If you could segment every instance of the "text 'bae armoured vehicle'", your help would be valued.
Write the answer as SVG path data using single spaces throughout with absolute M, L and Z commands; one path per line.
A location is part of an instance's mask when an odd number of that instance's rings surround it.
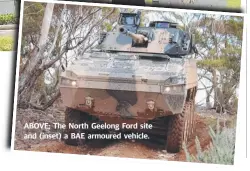
M 188 34 L 177 28 L 177 24 L 165 21 L 156 21 L 152 22 L 146 27 L 140 27 L 140 12 L 136 13 L 121 13 L 120 15 L 118 28 L 113 31 L 101 34 L 99 44 L 87 54 L 87 53 L 78 61 L 69 67 L 62 74 L 60 88 L 63 102 L 67 109 L 65 115 L 65 120 L 67 127 L 67 133 L 84 133 L 87 135 L 98 130 L 90 129 L 70 129 L 69 123 L 81 124 L 82 123 L 100 123 L 105 127 L 100 127 L 103 132 L 107 132 L 105 125 L 110 124 L 115 124 L 120 126 L 124 123 L 131 124 L 139 124 L 148 123 L 153 125 L 153 129 L 138 130 L 134 129 L 128 131 L 142 131 L 147 133 L 150 141 L 159 142 L 166 148 L 168 152 L 178 152 L 182 146 L 183 142 L 187 142 L 188 139 L 193 132 L 194 124 L 194 101 L 196 93 L 197 83 L 196 61 L 192 59 L 185 59 L 186 55 L 192 54 L 195 49 L 193 38 Z M 69 137 L 64 143 L 71 145 L 79 145 L 89 140 L 78 139 Z

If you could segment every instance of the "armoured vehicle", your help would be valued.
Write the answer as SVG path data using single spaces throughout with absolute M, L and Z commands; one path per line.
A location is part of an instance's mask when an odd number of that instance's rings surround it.
M 100 129 L 104 132 L 111 131 L 106 129 L 105 124 L 118 124 L 121 131 L 130 131 L 147 133 L 149 140 L 144 141 L 153 141 L 163 145 L 168 152 L 177 152 L 181 149 L 183 142 L 187 143 L 188 139 L 192 134 L 194 130 L 194 103 L 197 86 L 197 78 L 196 61 L 185 57 L 195 52 L 194 37 L 179 29 L 176 23 L 165 21 L 153 21 L 146 27 L 140 27 L 140 12 L 135 13 L 121 13 L 119 19 L 117 29 L 110 32 L 102 33 L 97 46 L 88 53 L 84 54 L 80 59 L 66 69 L 61 75 L 60 90 L 63 102 L 67 108 L 65 113 L 66 133 L 71 134 L 77 133 L 92 134 L 97 130 L 89 128 L 70 129 L 69 124 L 73 123 L 77 124 L 88 123 L 99 123 L 105 125 Z M 122 129 L 122 123 L 133 124 L 150 124 L 154 127 L 151 129 L 136 129 L 130 130 Z M 70 137 L 64 140 L 65 144 L 76 145 L 86 143 L 89 139 L 74 138 Z

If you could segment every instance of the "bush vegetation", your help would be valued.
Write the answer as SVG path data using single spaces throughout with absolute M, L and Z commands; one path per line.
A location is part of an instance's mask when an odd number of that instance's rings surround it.
M 198 137 L 196 137 L 196 141 L 195 139 L 197 154 L 195 155 L 190 155 L 185 145 L 184 144 L 184 149 L 186 156 L 186 160 L 190 162 L 210 163 L 217 164 L 233 165 L 234 161 L 235 143 L 235 139 L 236 133 L 235 128 L 222 127 L 224 128 L 219 127 L 219 124 L 217 124 L 217 129 L 216 131 L 211 128 L 213 127 L 209 127 L 211 131 L 209 131 L 212 141 L 207 149 L 203 151 L 200 144 Z
M 14 40 L 13 37 L 9 36 L 0 36 L 0 51 L 12 51 L 13 49 L 14 44 Z
M 0 25 L 13 24 L 15 24 L 17 20 L 14 14 L 0 14 Z

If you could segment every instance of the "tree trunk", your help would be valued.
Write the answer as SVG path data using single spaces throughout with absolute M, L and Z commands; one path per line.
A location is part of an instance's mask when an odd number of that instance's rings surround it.
M 216 108 L 217 104 L 217 99 L 216 101 L 217 97 L 217 77 L 216 72 L 213 68 L 212 73 L 212 82 L 214 90 L 214 102 L 213 107 Z
M 43 21 L 41 29 L 41 35 L 39 41 L 38 47 L 34 50 L 34 53 L 32 53 L 32 56 L 28 62 L 28 65 L 24 68 L 26 68 L 20 76 L 19 82 L 20 80 L 19 92 L 18 90 L 19 95 L 25 94 L 24 93 L 23 91 L 26 89 L 31 90 L 31 89 L 34 84 L 36 79 L 33 77 L 39 75 L 39 72 L 42 72 L 38 70 L 38 69 L 42 63 L 42 59 L 44 51 L 44 49 L 48 36 L 51 21 L 53 12 L 54 4 L 50 3 L 49 2 L 46 6 L 46 8 L 44 14 Z M 25 91 L 25 93 L 29 93 L 32 91 Z
M 210 100 L 210 97 L 213 90 L 213 86 L 209 91 L 206 91 L 206 107 L 207 109 L 211 109 L 212 108 Z
M 41 30 L 41 35 L 39 41 L 38 46 L 41 47 L 45 44 L 46 44 L 46 40 L 47 40 L 50 27 L 50 25 L 52 18 L 54 6 L 54 3 L 47 3 L 46 8 L 44 14 Z

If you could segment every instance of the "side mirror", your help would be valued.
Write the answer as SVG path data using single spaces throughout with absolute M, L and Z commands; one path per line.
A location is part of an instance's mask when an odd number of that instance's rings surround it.
M 136 26 L 140 26 L 140 18 L 136 18 L 135 26 L 136 24 Z
M 136 26 L 140 26 L 141 20 L 141 11 L 137 11 L 137 14 L 135 18 L 135 24 Z

